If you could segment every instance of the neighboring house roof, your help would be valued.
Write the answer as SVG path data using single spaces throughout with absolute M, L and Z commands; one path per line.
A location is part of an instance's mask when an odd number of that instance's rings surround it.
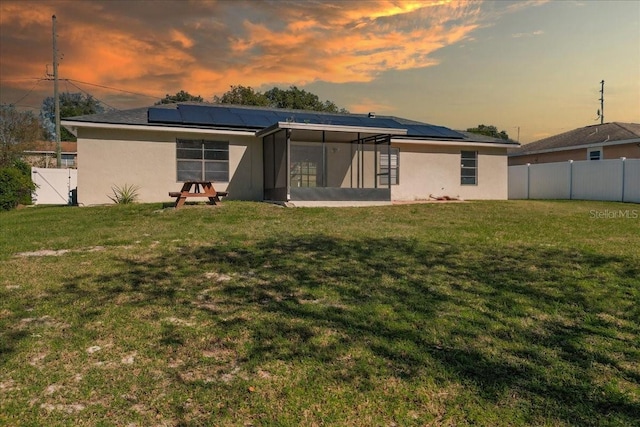
M 25 153 L 34 154 L 47 154 L 56 153 L 56 143 L 49 141 L 37 141 L 34 145 L 30 150 L 25 150 Z M 68 154 L 77 154 L 77 142 L 66 141 L 62 141 L 60 145 L 61 145 L 61 153 Z
M 519 156 L 580 148 L 605 144 L 609 145 L 620 144 L 640 140 L 640 124 L 634 123 L 628 123 L 613 122 L 583 127 L 526 144 L 509 152 L 509 156 Z
M 203 128 L 245 130 L 260 132 L 275 126 L 294 123 L 302 125 L 381 130 L 385 129 L 394 134 L 402 134 L 402 138 L 423 139 L 442 139 L 505 144 L 514 146 L 514 142 L 495 139 L 488 141 L 478 135 L 461 133 L 448 128 L 391 116 L 377 116 L 370 114 L 344 114 L 323 112 L 221 104 L 193 103 L 178 103 L 121 111 L 113 111 L 99 114 L 65 118 L 66 123 L 76 125 L 83 123 L 125 125 L 134 125 L 191 128 Z

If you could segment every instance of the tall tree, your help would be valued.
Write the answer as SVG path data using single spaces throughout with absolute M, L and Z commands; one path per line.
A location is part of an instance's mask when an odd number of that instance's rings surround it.
M 214 96 L 213 101 L 214 103 L 225 104 L 249 105 L 256 106 L 269 106 L 269 99 L 266 98 L 264 94 L 255 91 L 253 88 L 240 85 L 236 86 L 231 86 L 230 90 L 226 92 L 221 96 Z
M 43 132 L 38 118 L 30 111 L 19 111 L 12 105 L 0 105 L 0 167 L 4 167 L 12 165 L 19 159 L 24 151 L 33 148 L 36 141 L 40 140 L 43 136 Z
M 469 128 L 465 131 L 469 132 L 483 135 L 505 140 L 509 140 L 510 139 L 508 135 L 505 130 L 498 131 L 497 127 L 492 125 L 487 125 L 481 124 L 475 128 Z
M 101 113 L 104 112 L 104 108 L 99 101 L 94 98 L 90 95 L 84 95 L 81 93 L 74 93 L 64 92 L 59 95 L 60 111 L 60 117 L 62 118 Z M 40 115 L 47 139 L 52 141 L 55 140 L 55 109 L 53 97 L 47 97 L 42 104 Z M 65 129 L 61 127 L 61 141 L 76 141 L 76 137 Z
M 165 98 L 164 98 L 159 101 L 155 103 L 155 105 L 175 103 L 184 102 L 204 102 L 204 99 L 200 96 L 195 96 L 183 90 L 173 95 L 166 94 Z
M 300 89 L 295 86 L 291 86 L 285 90 L 275 87 L 263 93 L 256 91 L 250 87 L 239 86 L 231 86 L 231 90 L 227 91 L 221 96 L 214 96 L 214 103 L 262 106 L 268 106 L 274 108 L 295 109 L 343 113 L 349 113 L 346 109 L 340 108 L 334 103 L 330 101 L 323 101 L 316 95 L 310 92 Z
M 286 91 L 275 87 L 265 93 L 265 95 L 270 102 L 270 106 L 277 108 L 296 109 L 319 111 L 348 113 L 346 109 L 341 109 L 334 103 L 330 101 L 321 101 L 317 95 L 307 91 L 299 89 L 295 86 L 291 86 Z

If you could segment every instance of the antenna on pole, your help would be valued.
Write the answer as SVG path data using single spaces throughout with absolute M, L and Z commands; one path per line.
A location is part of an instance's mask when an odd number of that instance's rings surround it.
M 57 168 L 61 168 L 62 163 L 61 160 L 60 116 L 60 108 L 58 88 L 58 56 L 57 45 L 56 22 L 56 16 L 52 15 L 52 20 L 53 54 L 53 63 L 54 85 L 54 99 L 55 121 L 55 135 Z
M 600 118 L 600 124 L 603 124 L 604 120 L 604 85 L 605 81 L 603 80 L 599 83 L 601 83 L 601 87 L 600 91 L 601 97 L 599 98 L 600 104 L 600 108 L 597 113 L 599 118 Z

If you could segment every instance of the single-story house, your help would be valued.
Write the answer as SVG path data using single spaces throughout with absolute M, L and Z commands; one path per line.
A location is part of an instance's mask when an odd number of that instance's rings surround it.
M 628 123 L 612 122 L 580 128 L 523 145 L 509 150 L 509 166 L 569 161 L 615 159 L 623 157 L 630 158 L 640 158 L 640 123 Z
M 395 117 L 370 114 L 342 114 L 217 104 L 179 103 L 63 119 L 62 124 L 78 137 L 78 203 L 85 205 L 108 203 L 113 186 L 137 185 L 141 202 L 162 202 L 171 200 L 167 192 L 179 190 L 181 182 L 195 180 L 213 181 L 216 191 L 227 191 L 230 199 L 282 202 L 291 202 L 295 205 L 355 202 L 389 203 L 393 201 L 413 201 L 445 196 L 467 199 L 507 199 L 507 149 L 518 143 L 474 137 L 441 127 Z
M 34 167 L 47 168 L 56 168 L 57 164 L 56 143 L 49 141 L 39 141 L 35 143 L 33 148 L 23 152 L 23 159 L 29 164 Z M 64 141 L 61 144 L 61 168 L 77 168 L 77 146 L 76 142 Z

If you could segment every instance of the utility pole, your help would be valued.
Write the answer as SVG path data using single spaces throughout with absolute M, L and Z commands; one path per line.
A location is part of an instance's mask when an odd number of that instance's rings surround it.
M 603 80 L 599 83 L 601 83 L 601 89 L 600 91 L 601 97 L 599 98 L 600 102 L 600 108 L 599 112 L 600 120 L 600 124 L 603 124 L 604 120 L 604 85 L 605 81 Z
M 53 14 L 52 19 L 53 52 L 53 62 L 54 84 L 54 98 L 55 120 L 55 131 L 56 153 L 57 168 L 61 168 L 62 164 L 61 157 L 60 118 L 60 108 L 58 88 L 58 56 L 57 45 L 56 22 L 56 16 Z

